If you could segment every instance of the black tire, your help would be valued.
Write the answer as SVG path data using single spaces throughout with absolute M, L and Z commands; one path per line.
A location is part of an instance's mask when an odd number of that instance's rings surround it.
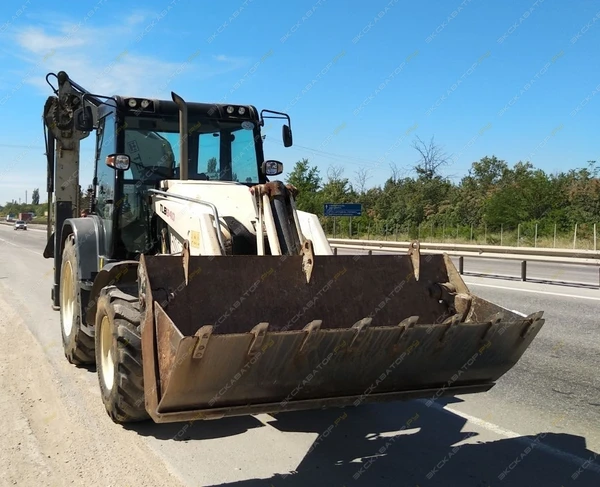
M 60 287 L 60 313 L 61 331 L 64 353 L 69 362 L 76 365 L 86 365 L 95 364 L 94 338 L 85 334 L 81 328 L 81 316 L 80 295 L 77 277 L 78 264 L 73 235 L 69 235 L 65 243 L 62 257 Z M 73 304 L 72 309 L 66 305 L 67 296 L 72 296 Z
M 115 423 L 125 423 L 143 421 L 149 418 L 145 408 L 140 325 L 140 307 L 135 288 L 110 286 L 103 289 L 98 300 L 95 327 L 95 341 L 97 372 L 102 399 L 107 412 Z M 103 335 L 111 344 L 105 348 L 110 351 L 110 355 L 103 359 Z M 105 381 L 105 375 L 112 378 L 110 386 Z M 103 333 L 103 326 L 107 326 L 110 336 Z M 104 371 L 105 363 L 107 369 L 110 362 L 112 370 Z

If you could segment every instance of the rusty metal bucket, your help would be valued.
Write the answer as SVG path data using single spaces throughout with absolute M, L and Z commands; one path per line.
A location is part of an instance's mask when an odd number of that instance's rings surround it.
M 138 266 L 140 289 L 145 307 L 142 341 L 146 407 L 154 422 L 170 422 L 350 405 L 413 398 L 429 398 L 486 391 L 517 362 L 543 325 L 542 312 L 525 317 L 470 294 L 449 258 L 444 255 L 315 256 L 309 280 L 303 266 L 303 256 L 244 256 L 190 257 L 142 255 Z

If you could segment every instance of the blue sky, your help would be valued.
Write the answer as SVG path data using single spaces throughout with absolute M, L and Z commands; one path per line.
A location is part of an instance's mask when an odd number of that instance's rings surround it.
M 463 177 L 473 161 L 493 154 L 511 164 L 526 159 L 549 172 L 584 166 L 588 160 L 600 159 L 597 131 L 600 87 L 600 4 L 592 0 L 563 1 L 555 0 L 436 0 L 417 2 L 394 0 L 292 0 L 222 0 L 214 3 L 195 0 L 148 0 L 143 3 L 108 0 L 91 0 L 83 5 L 35 0 L 3 0 L 0 10 L 0 54 L 3 68 L 0 75 L 0 202 L 21 198 L 38 186 L 45 201 L 45 164 L 41 119 L 44 102 L 51 92 L 44 79 L 46 72 L 64 70 L 79 83 L 95 93 L 169 97 L 172 89 L 190 101 L 227 101 L 290 113 L 295 145 L 284 149 L 278 124 L 266 134 L 265 156 L 281 160 L 290 171 L 296 161 L 306 156 L 326 176 L 329 166 L 344 167 L 344 176 L 355 182 L 357 170 L 368 170 L 368 185 L 382 184 L 391 173 L 390 163 L 404 171 L 418 158 L 412 144 L 415 136 L 437 141 L 454 161 L 444 172 L 450 176 Z M 81 183 L 84 188 L 92 181 L 92 137 L 82 142 Z

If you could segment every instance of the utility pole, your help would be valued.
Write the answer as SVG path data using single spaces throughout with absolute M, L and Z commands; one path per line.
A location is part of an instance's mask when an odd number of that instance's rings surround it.
M 27 204 L 27 189 L 25 192 L 25 204 Z

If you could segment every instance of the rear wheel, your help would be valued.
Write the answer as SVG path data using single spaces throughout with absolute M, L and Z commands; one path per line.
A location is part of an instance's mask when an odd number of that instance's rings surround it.
M 68 235 L 63 252 L 60 285 L 60 316 L 62 340 L 65 355 L 69 362 L 78 365 L 93 364 L 95 360 L 94 345 L 94 338 L 85 334 L 81 328 L 80 296 L 78 282 L 78 264 L 73 235 Z
M 140 327 L 140 308 L 135 289 L 110 286 L 103 290 L 98 300 L 95 326 L 96 332 L 95 337 L 97 373 L 103 402 L 110 417 L 117 423 L 125 423 L 145 420 L 149 418 L 145 408 Z

